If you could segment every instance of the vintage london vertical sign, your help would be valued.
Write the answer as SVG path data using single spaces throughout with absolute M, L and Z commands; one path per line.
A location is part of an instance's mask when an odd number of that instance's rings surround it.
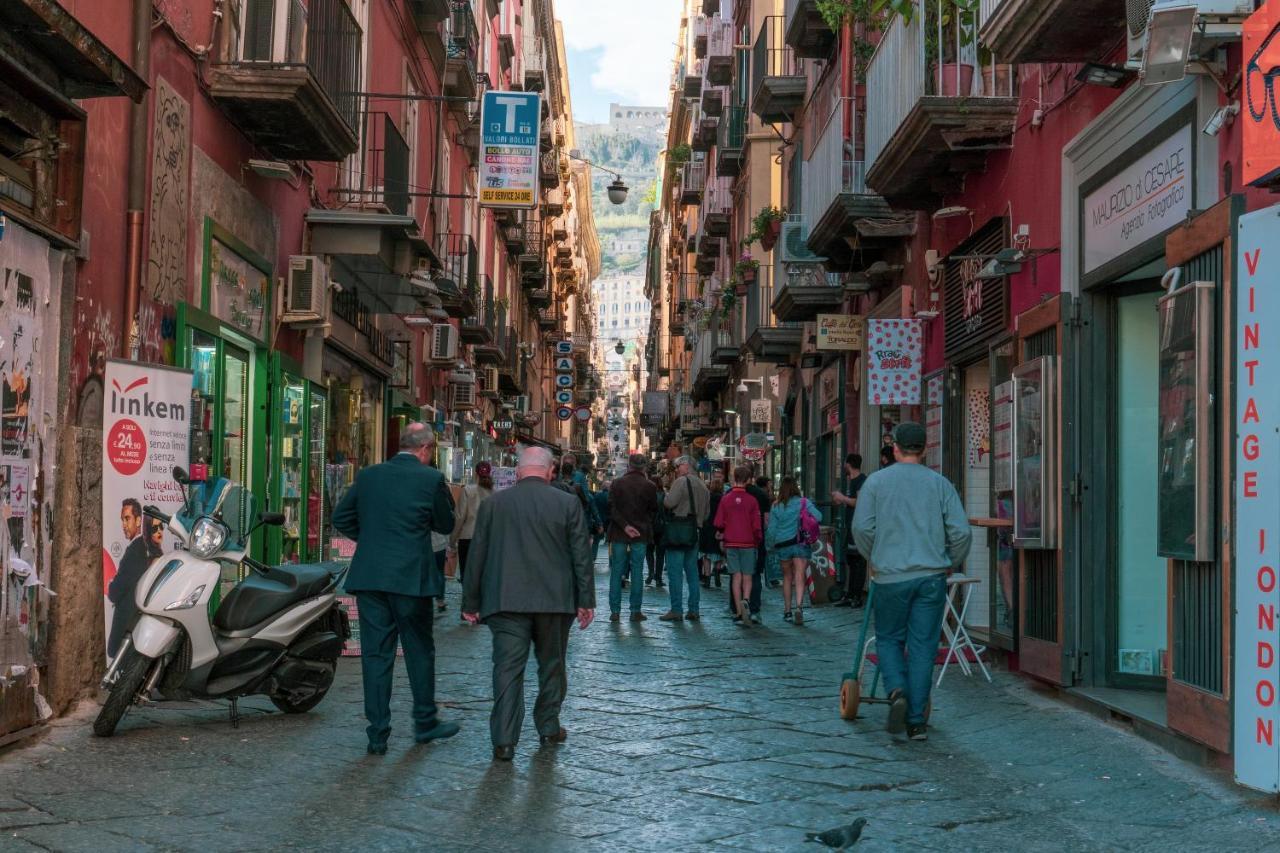
M 127 629 L 136 585 L 152 560 L 171 547 L 170 538 L 157 521 L 144 516 L 141 508 L 152 504 L 171 515 L 183 506 L 182 490 L 172 477 L 174 466 L 188 467 L 193 373 L 158 365 L 109 359 L 104 377 L 102 489 L 103 575 L 108 656 L 114 656 Z
M 1280 272 L 1280 210 L 1279 206 L 1240 217 L 1238 240 L 1239 252 L 1234 363 L 1236 371 L 1235 583 L 1236 595 L 1234 714 L 1235 779 L 1242 785 L 1269 792 L 1280 791 L 1280 732 L 1277 689 L 1280 682 L 1280 626 L 1277 621 L 1280 604 L 1280 452 L 1280 350 L 1275 343 L 1280 332 L 1280 293 L 1275 284 Z
M 541 102 L 539 93 L 491 91 L 483 95 L 481 118 L 479 202 L 482 206 L 500 208 L 533 208 L 537 204 Z

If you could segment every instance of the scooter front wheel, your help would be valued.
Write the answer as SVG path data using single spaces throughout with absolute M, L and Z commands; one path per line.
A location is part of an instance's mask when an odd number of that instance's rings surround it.
M 93 724 L 93 733 L 99 737 L 108 737 L 113 734 L 118 724 L 133 703 L 146 678 L 148 672 L 153 661 L 137 652 L 132 647 L 125 651 L 126 657 L 122 662 L 117 679 Z

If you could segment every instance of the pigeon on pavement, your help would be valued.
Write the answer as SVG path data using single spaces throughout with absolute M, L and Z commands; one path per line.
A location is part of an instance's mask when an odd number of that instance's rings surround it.
M 830 829 L 820 833 L 806 833 L 806 842 L 817 842 L 839 851 L 843 851 L 855 844 L 859 839 L 862 831 L 867 822 L 865 818 L 859 818 L 848 825 Z

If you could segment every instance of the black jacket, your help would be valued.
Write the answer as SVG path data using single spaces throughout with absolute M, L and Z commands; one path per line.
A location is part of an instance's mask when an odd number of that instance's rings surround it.
M 632 470 L 613 482 L 610 489 L 610 516 L 608 528 L 608 541 L 613 542 L 635 542 L 652 543 L 654 535 L 654 519 L 659 510 L 658 489 L 641 471 Z M 635 527 L 641 533 L 638 539 L 629 538 L 624 531 L 628 525 Z

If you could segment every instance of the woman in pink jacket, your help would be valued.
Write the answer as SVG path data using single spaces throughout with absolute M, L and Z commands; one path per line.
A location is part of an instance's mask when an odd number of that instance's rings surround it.
M 750 597 L 758 550 L 763 535 L 759 502 L 745 489 L 752 476 L 752 469 L 748 466 L 740 466 L 733 471 L 734 488 L 721 498 L 713 523 L 721 535 L 731 578 L 732 589 L 737 606 L 736 620 L 745 626 L 753 624 L 746 605 Z

